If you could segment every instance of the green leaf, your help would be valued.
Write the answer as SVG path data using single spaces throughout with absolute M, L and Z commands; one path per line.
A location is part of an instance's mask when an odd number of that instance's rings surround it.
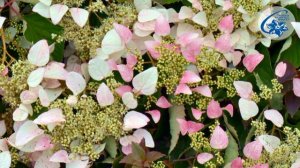
M 238 139 L 238 134 L 235 128 L 233 128 L 235 127 L 230 124 L 226 115 L 223 115 L 225 124 L 230 133 L 234 136 L 235 139 Z
M 33 43 L 35 43 L 40 40 L 42 39 L 46 39 L 47 40 L 49 45 L 50 45 L 56 41 L 52 39 L 52 34 L 61 35 L 63 32 L 63 28 L 59 26 L 55 25 L 54 25 L 47 19 L 39 15 L 40 14 L 32 13 L 34 14 L 26 15 L 24 16 L 24 20 L 25 20 L 27 24 L 27 28 L 25 31 L 25 36 L 27 40 Z M 62 61 L 63 57 L 64 46 L 64 42 L 60 42 L 62 43 L 55 43 L 55 48 L 51 56 L 55 61 Z
M 270 55 L 268 49 L 264 46 L 261 44 L 260 43 L 257 47 L 257 49 L 260 53 L 264 55 L 264 58 L 260 64 L 255 68 L 254 73 L 255 79 L 256 77 L 257 86 L 259 86 L 263 84 L 268 86 L 271 87 L 272 87 L 272 85 L 271 81 L 274 77 L 274 72 L 271 65 Z
M 185 115 L 184 108 L 184 106 L 173 106 L 169 109 L 170 119 L 170 133 L 172 137 L 171 140 L 171 144 L 169 150 L 169 152 L 170 154 L 175 147 L 179 138 L 180 129 L 179 126 L 179 122 L 178 124 L 177 119 L 184 119 Z
M 281 49 L 277 58 L 276 62 L 278 62 L 281 57 L 282 53 L 285 51 L 291 46 L 292 42 L 292 38 L 290 36 L 284 43 Z
M 270 104 L 272 108 L 278 110 L 282 110 L 283 108 L 283 96 L 285 96 L 281 93 L 277 93 L 273 94 Z
M 300 66 L 300 52 L 299 48 L 300 44 L 300 40 L 296 34 L 292 37 L 292 40 L 291 45 L 288 49 L 281 53 L 281 55 L 280 60 L 283 61 L 283 60 L 287 61 L 293 65 L 293 66 L 298 67 Z
M 238 145 L 235 140 L 231 134 L 229 134 L 229 142 L 228 146 L 225 151 L 225 156 L 224 158 L 225 164 L 229 163 L 237 157 L 239 156 L 239 150 Z
M 113 137 L 109 137 L 105 139 L 105 143 L 106 143 L 105 149 L 113 159 L 114 158 L 117 156 L 117 151 L 118 149 L 116 141 Z

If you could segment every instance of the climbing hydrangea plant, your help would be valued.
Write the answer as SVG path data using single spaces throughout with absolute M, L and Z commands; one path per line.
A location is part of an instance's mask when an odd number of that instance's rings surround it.
M 0 85 L 0 168 L 58 168 L 62 167 L 73 168 L 123 167 L 142 168 L 220 168 L 300 168 L 300 49 L 300 0 L 88 0 L 1 0 L 0 5 L 0 32 L 1 36 Z M 271 33 L 280 36 L 292 28 L 294 32 L 286 39 L 279 41 L 272 40 L 259 31 L 260 18 L 264 10 L 275 6 L 287 9 L 296 17 L 289 28 L 279 19 L 267 24 Z

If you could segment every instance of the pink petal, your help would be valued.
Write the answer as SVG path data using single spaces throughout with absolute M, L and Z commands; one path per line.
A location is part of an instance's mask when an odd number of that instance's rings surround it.
M 203 10 L 201 3 L 197 0 L 187 0 L 192 3 L 193 8 L 197 9 L 201 11 Z
M 235 159 L 231 162 L 231 168 L 243 168 L 243 162 L 241 158 L 239 157 Z
M 37 95 L 32 91 L 26 90 L 24 91 L 20 94 L 21 103 L 22 102 L 24 104 L 30 104 L 36 101 L 38 97 L 38 95 Z
M 132 90 L 132 87 L 128 85 L 123 85 L 121 86 L 116 89 L 115 90 L 116 93 L 121 97 L 122 97 L 124 93 L 129 92 L 133 91 Z
M 232 15 L 228 15 L 230 16 L 225 16 L 224 19 L 223 17 L 219 23 L 219 30 L 226 33 L 231 33 L 233 31 L 234 27 L 233 19 Z
M 294 94 L 298 97 L 300 97 L 300 78 L 293 78 L 293 90 Z
M 221 115 L 222 117 L 223 112 L 220 106 L 219 102 L 215 101 L 216 100 L 211 100 L 209 104 L 208 103 L 207 112 L 207 116 L 212 119 L 219 118 Z
M 132 33 L 129 28 L 125 26 L 120 24 L 114 23 L 113 25 L 115 30 L 116 30 L 119 35 L 124 42 L 127 43 L 132 39 Z
M 212 94 L 210 89 L 208 85 L 202 85 L 204 86 L 199 86 L 195 88 L 192 89 L 192 91 L 196 92 L 204 96 L 208 97 L 212 97 Z
M 177 38 L 176 40 L 176 44 L 178 44 L 182 47 L 187 47 L 189 43 L 190 44 L 193 41 L 199 37 L 199 34 L 198 33 L 188 32 L 186 33 L 184 33 Z
M 127 56 L 126 59 L 127 66 L 131 68 L 135 68 L 134 67 L 138 61 L 136 56 L 130 54 L 130 55 Z
M 184 94 L 188 94 L 188 95 L 192 94 L 192 92 L 188 86 L 189 85 L 183 84 L 179 84 L 176 89 L 175 94 L 175 95 L 182 94 L 180 93 Z
M 203 112 L 197 109 L 192 108 L 192 114 L 195 119 L 199 120 L 201 117 L 203 113 Z
M 147 49 L 150 53 L 151 55 L 154 59 L 158 59 L 160 57 L 160 53 L 155 50 L 157 49 L 154 49 L 160 45 L 160 42 L 156 41 L 146 41 L 144 42 Z
M 161 36 L 165 36 L 169 34 L 170 34 L 170 29 L 171 31 L 169 23 L 163 16 L 161 16 L 157 18 L 155 25 L 155 32 L 156 34 Z
M 186 70 L 188 71 L 185 71 L 180 81 L 180 83 L 196 83 L 201 81 L 201 78 L 196 74 L 192 71 Z
M 35 146 L 34 150 L 37 151 L 43 151 L 51 148 L 55 145 L 51 144 L 51 139 L 50 137 L 45 135 L 46 136 L 42 136 L 38 141 Z
M 277 77 L 283 77 L 285 75 L 287 68 L 287 64 L 283 62 L 279 62 L 281 63 L 278 63 L 275 69 L 275 73 Z
M 51 156 L 50 159 L 51 162 L 64 163 L 70 163 L 69 157 L 67 151 L 63 150 L 60 150 L 58 151 Z
M 203 43 L 199 40 L 201 39 L 195 39 L 184 48 L 181 48 L 181 51 L 183 55 L 189 63 L 190 62 L 195 63 L 196 61 L 196 56 L 200 53 L 201 49 L 201 43 Z
M 60 63 L 54 62 L 50 62 L 46 67 L 45 69 L 44 78 L 55 79 L 61 80 L 65 80 L 66 76 L 68 72 L 66 71 L 62 65 L 65 65 Z
M 154 122 L 154 123 L 158 123 L 160 119 L 161 115 L 160 111 L 158 110 L 151 110 L 146 112 L 146 113 L 150 114 Z
M 217 126 L 213 132 L 213 133 L 210 140 L 210 144 L 212 148 L 217 149 L 225 149 L 228 145 L 228 137 L 225 131 L 219 126 Z
M 268 120 L 269 120 L 275 125 L 278 127 L 282 127 L 284 123 L 284 120 L 282 115 L 279 111 L 272 109 L 264 111 L 264 117 Z
M 243 150 L 244 155 L 249 158 L 254 160 L 258 160 L 260 157 L 262 153 L 263 147 L 263 145 L 258 141 L 255 141 L 251 142 L 245 145 L 245 146 Z
M 251 83 L 250 82 L 240 81 L 234 81 L 234 83 L 233 83 L 236 90 L 239 96 L 246 99 L 250 99 L 253 93 L 253 87 Z
M 111 70 L 119 70 L 117 68 L 117 64 L 115 60 L 111 59 L 110 58 L 107 62 Z
M 209 153 L 202 153 L 198 155 L 197 154 L 197 159 L 198 163 L 203 164 L 209 161 L 213 158 L 213 155 Z
M 120 64 L 122 65 L 117 65 L 117 68 L 121 75 L 122 79 L 126 82 L 130 82 L 132 79 L 134 74 L 133 73 L 133 69 L 132 69 L 126 65 Z
M 128 154 L 132 153 L 132 151 L 131 144 L 130 144 L 126 146 L 122 146 L 122 150 L 121 148 L 122 152 L 126 155 L 130 155 Z
M 195 133 L 202 129 L 204 126 L 202 123 L 198 123 L 193 121 L 187 121 L 188 131 L 190 134 Z
M 100 106 L 105 107 L 103 106 L 108 106 L 112 104 L 113 104 L 114 100 L 114 98 L 113 94 L 105 83 L 102 83 L 99 87 L 97 91 L 96 98 L 97 96 L 97 100 L 100 105 Z
M 258 53 L 256 54 L 250 54 L 246 56 L 243 60 L 243 64 L 249 72 L 253 72 L 257 65 L 263 60 L 264 56 L 264 55 Z
M 233 115 L 234 109 L 232 104 L 228 104 L 227 106 L 222 109 L 228 111 L 231 117 L 233 117 Z
M 225 2 L 224 0 L 223 10 L 226 11 L 232 8 L 233 6 L 232 2 L 230 0 L 226 0 Z
M 42 82 L 42 87 L 52 89 L 59 88 L 57 87 L 61 86 L 61 84 L 59 80 L 55 79 L 44 79 Z
M 6 76 L 8 73 L 8 68 L 6 66 L 2 72 L 0 72 L 0 73 L 2 76 Z
M 172 106 L 168 100 L 163 96 L 161 96 L 156 103 L 157 106 L 161 108 L 168 108 Z
M 62 110 L 58 108 L 53 108 L 55 109 L 52 109 L 39 115 L 33 122 L 36 124 L 43 125 L 54 124 L 58 123 L 65 122 L 65 115 L 64 117 L 63 112 Z
M 215 48 L 220 52 L 223 53 L 227 53 L 232 50 L 231 39 L 231 38 L 230 34 L 226 34 L 228 33 L 222 35 L 216 40 L 215 44 Z
M 183 135 L 187 134 L 188 130 L 188 125 L 186 120 L 184 119 L 178 119 L 180 118 L 176 119 L 179 124 L 181 134 Z

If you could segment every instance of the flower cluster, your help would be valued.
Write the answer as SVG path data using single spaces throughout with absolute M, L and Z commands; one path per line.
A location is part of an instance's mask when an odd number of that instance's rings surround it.
M 0 65 L 0 168 L 18 167 L 51 168 L 67 167 L 72 168 L 104 167 L 163 168 L 167 167 L 246 168 L 300 168 L 300 71 L 299 51 L 300 23 L 299 16 L 300 1 L 292 0 L 129 0 L 1 0 L 0 7 L 1 58 Z M 291 10 L 297 17 L 290 25 L 296 32 L 282 42 L 274 42 L 259 31 L 263 11 L 277 5 Z M 282 35 L 289 29 L 279 21 L 274 21 L 267 24 L 272 34 Z

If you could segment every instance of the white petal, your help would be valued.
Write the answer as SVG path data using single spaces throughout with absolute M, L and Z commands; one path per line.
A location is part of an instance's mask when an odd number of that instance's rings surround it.
M 151 8 L 152 4 L 152 1 L 150 0 L 134 0 L 134 4 L 138 12 L 139 12 L 144 9 L 148 9 Z
M 103 106 L 108 106 L 112 104 L 113 104 L 114 100 L 114 97 L 112 93 L 108 87 L 105 83 L 102 83 L 99 87 L 97 91 L 97 100 L 100 105 L 100 106 L 105 107 Z
M 0 29 L 1 29 L 4 23 L 4 21 L 7 19 L 4 17 L 0 16 Z
M 239 105 L 241 115 L 243 119 L 243 120 L 247 120 L 257 115 L 259 111 L 259 109 L 256 103 L 253 101 L 242 98 L 240 98 L 238 103 Z
M 84 91 L 86 86 L 86 83 L 84 79 L 81 74 L 74 72 L 69 72 L 67 75 L 66 80 L 66 84 L 68 88 L 72 91 L 74 95 L 77 95 Z
M 161 14 L 161 13 L 154 9 L 144 9 L 140 11 L 138 15 L 138 21 L 141 22 L 146 22 L 154 20 L 158 18 Z
M 52 0 L 38 0 L 48 6 L 50 6 L 52 2 Z
M 152 67 L 140 73 L 133 78 L 132 82 L 133 86 L 136 90 L 142 94 L 147 95 L 152 95 L 156 90 L 156 86 L 158 78 L 158 72 L 156 67 Z
M 49 60 L 50 56 L 50 52 L 48 44 L 46 40 L 40 40 L 31 47 L 28 54 L 28 59 L 30 63 L 35 65 L 38 66 L 43 66 L 47 64 Z
M 192 19 L 194 22 L 202 26 L 207 27 L 208 26 L 206 14 L 204 11 L 200 11 L 202 12 L 197 13 Z
M 31 72 L 27 80 L 28 85 L 31 87 L 35 87 L 37 86 L 42 82 L 45 70 L 45 68 L 39 68 Z
M 130 109 L 135 109 L 137 106 L 137 101 L 134 97 L 133 93 L 129 92 L 127 92 L 122 95 L 122 100 L 125 105 Z
M 283 115 L 282 117 L 281 113 L 276 110 L 272 109 L 270 110 L 268 110 L 264 111 L 264 117 L 268 120 L 269 120 L 275 125 L 278 127 L 282 127 L 284 122 Z
M 51 6 L 50 9 L 50 16 L 53 23 L 54 25 L 55 23 L 55 25 L 59 23 L 65 14 L 68 10 L 68 6 L 60 4 L 55 4 Z
M 136 130 L 133 134 L 133 136 L 137 137 L 140 140 L 144 139 L 145 141 L 145 146 L 147 147 L 154 148 L 155 145 L 154 142 L 152 135 L 146 130 L 144 129 L 140 129 Z
M 270 135 L 262 135 L 258 137 L 258 139 L 264 147 L 267 152 L 272 153 L 273 153 L 273 152 L 280 144 L 280 139 L 278 137 Z
M 98 81 L 101 80 L 106 77 L 112 72 L 110 68 L 108 63 L 100 57 L 96 57 L 92 59 L 91 59 L 88 64 L 88 71 L 90 75 L 93 79 Z M 99 68 L 100 67 L 102 68 Z
M 89 12 L 87 10 L 79 8 L 72 8 L 68 11 L 70 11 L 72 17 L 76 24 L 80 26 L 80 27 L 84 27 L 84 26 L 88 20 L 89 14 Z
M 40 2 L 38 3 L 33 7 L 32 11 L 37 13 L 46 18 L 50 18 L 50 6 L 48 6 L 43 3 Z
M 0 168 L 10 168 L 11 164 L 11 156 L 9 151 L 3 151 L 5 152 L 1 152 L 0 155 Z
M 35 124 L 31 121 L 26 121 L 23 125 L 22 124 L 16 133 L 16 138 L 15 145 L 18 146 L 22 146 L 26 144 L 38 136 L 43 134 L 44 131 L 42 130 Z
M 133 111 L 131 111 L 127 113 L 124 118 L 124 122 L 123 129 L 125 130 L 129 130 L 141 128 L 147 125 L 147 124 L 150 120 L 147 116 L 139 112 Z
M 291 23 L 295 30 L 299 38 L 300 38 L 300 22 L 291 22 Z
M 115 53 L 124 49 L 124 44 L 122 42 L 121 38 L 118 33 L 117 33 L 115 29 L 111 29 L 113 30 L 108 31 L 104 37 L 102 41 L 102 50 L 105 54 L 109 55 L 113 53 Z

